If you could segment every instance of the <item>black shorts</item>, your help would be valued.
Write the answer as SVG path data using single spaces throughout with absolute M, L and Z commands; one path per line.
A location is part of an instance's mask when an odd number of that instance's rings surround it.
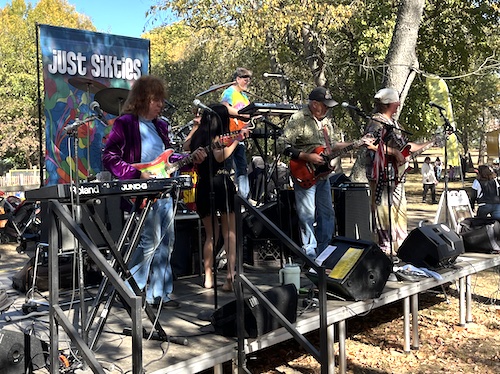
M 234 197 L 236 193 L 236 187 L 228 174 L 217 174 L 213 179 L 214 201 L 214 207 L 215 211 L 223 214 L 225 213 L 234 212 Z M 210 199 L 210 179 L 205 179 L 203 180 L 198 180 L 196 190 L 196 206 L 197 212 L 201 219 L 211 214 Z

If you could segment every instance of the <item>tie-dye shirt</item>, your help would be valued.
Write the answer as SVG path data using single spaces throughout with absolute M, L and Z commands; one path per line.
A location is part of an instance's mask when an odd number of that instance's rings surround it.
M 221 102 L 225 102 L 237 110 L 239 110 L 249 105 L 250 101 L 246 94 L 236 89 L 235 85 L 229 87 L 222 93 Z M 242 121 L 231 117 L 230 122 L 230 131 L 236 131 L 242 128 L 246 124 Z

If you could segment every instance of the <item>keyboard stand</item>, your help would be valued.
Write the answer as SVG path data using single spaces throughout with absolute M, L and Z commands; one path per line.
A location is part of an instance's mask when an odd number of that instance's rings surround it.
M 92 220 L 97 227 L 107 243 L 113 257 L 111 265 L 116 272 L 125 280 L 127 280 L 135 294 L 142 297 L 142 302 L 146 314 L 157 332 L 153 335 L 159 339 L 157 340 L 168 341 L 168 336 L 160 324 L 152 307 L 145 301 L 145 297 L 132 276 L 126 264 L 137 247 L 146 217 L 149 212 L 154 200 L 148 198 L 144 209 L 140 209 L 143 199 L 136 199 L 132 212 L 128 218 L 117 244 L 115 244 L 108 232 L 100 216 L 96 213 L 94 205 L 87 204 L 83 210 Z M 89 345 L 90 349 L 94 349 L 102 332 L 111 309 L 117 295 L 117 292 L 105 276 L 100 285 L 86 323 L 85 329 L 87 333 L 90 333 L 93 327 L 94 334 L 90 336 Z M 122 303 L 129 314 L 131 313 L 130 307 L 121 299 Z M 103 304 L 102 312 L 99 313 L 101 304 Z M 98 314 L 99 316 L 96 323 L 94 323 Z M 147 336 L 147 331 L 142 333 Z
M 95 346 L 102 331 L 114 299 L 117 293 L 132 320 L 131 328 L 124 332 L 132 337 L 132 374 L 143 374 L 142 351 L 142 339 L 146 334 L 143 328 L 141 314 L 143 306 L 156 331 L 152 335 L 162 340 L 168 340 L 168 336 L 158 322 L 151 306 L 145 303 L 145 298 L 132 277 L 126 263 L 130 255 L 137 246 L 145 219 L 154 201 L 165 193 L 173 191 L 174 184 L 161 191 L 143 191 L 137 192 L 134 208 L 124 227 L 116 245 L 101 219 L 94 210 L 99 198 L 90 199 L 84 204 L 80 204 L 83 213 L 90 217 L 89 223 L 78 224 L 58 199 L 48 198 L 47 219 L 49 223 L 48 253 L 49 263 L 49 325 L 51 341 L 49 354 L 50 360 L 50 373 L 57 374 L 59 366 L 59 325 L 63 328 L 77 348 L 86 364 L 96 373 L 105 373 L 101 365 L 97 360 L 92 350 Z M 59 276 L 58 254 L 59 232 L 58 223 L 66 227 L 77 240 L 104 275 L 90 315 L 81 324 L 80 334 L 69 319 L 59 303 Z M 106 246 L 112 256 L 111 264 L 97 246 L 86 233 L 92 227 L 99 230 L 106 242 Z M 105 304 L 98 321 L 94 324 L 100 304 Z M 173 343 L 186 344 L 185 339 L 169 339 Z M 124 283 L 126 278 L 134 292 Z M 145 201 L 145 206 L 141 208 L 142 201 Z

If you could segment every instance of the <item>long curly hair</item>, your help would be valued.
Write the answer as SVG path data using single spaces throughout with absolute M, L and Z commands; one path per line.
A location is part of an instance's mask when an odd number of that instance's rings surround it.
M 490 166 L 486 165 L 480 165 L 478 168 L 477 179 L 481 181 L 486 181 L 494 179 L 496 177 L 496 173 L 492 170 Z
M 126 113 L 131 113 L 137 115 L 141 115 L 148 112 L 150 100 L 165 100 L 166 96 L 166 90 L 163 82 L 161 78 L 149 75 L 140 77 L 133 85 L 124 104 L 121 114 Z

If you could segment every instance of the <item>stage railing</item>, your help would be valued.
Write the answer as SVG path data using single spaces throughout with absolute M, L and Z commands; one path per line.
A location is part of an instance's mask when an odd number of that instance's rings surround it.
M 251 292 L 274 318 L 278 319 L 298 343 L 321 364 L 321 374 L 333 373 L 334 367 L 333 360 L 329 360 L 329 356 L 333 357 L 333 328 L 328 328 L 327 319 L 327 276 L 324 267 L 319 266 L 304 254 L 299 246 L 261 212 L 238 195 L 235 198 L 236 232 L 237 260 L 237 273 L 235 281 L 237 304 L 238 355 L 237 360 L 238 369 L 240 373 L 246 372 L 244 305 L 244 288 Z M 244 274 L 243 259 L 243 223 L 242 206 L 259 221 L 285 246 L 304 262 L 306 266 L 315 270 L 318 275 L 319 298 L 320 346 L 319 350 L 290 323 L 286 318 Z
M 55 374 L 59 373 L 59 324 L 64 329 L 83 357 L 85 362 L 94 373 L 106 373 L 88 345 L 85 328 L 85 321 L 80 321 L 81 330 L 80 334 L 59 305 L 59 265 L 58 257 L 59 253 L 58 242 L 58 222 L 65 226 L 75 237 L 89 256 L 105 275 L 130 309 L 132 324 L 131 334 L 132 338 L 132 373 L 137 374 L 142 373 L 142 337 L 143 333 L 141 313 L 142 307 L 142 297 L 134 294 L 117 273 L 108 263 L 97 247 L 77 223 L 63 207 L 63 204 L 56 200 L 48 200 L 47 218 L 49 222 L 49 238 L 48 242 L 49 260 L 49 296 L 50 308 L 49 312 L 50 322 L 50 373 Z M 82 300 L 84 295 L 80 295 Z

